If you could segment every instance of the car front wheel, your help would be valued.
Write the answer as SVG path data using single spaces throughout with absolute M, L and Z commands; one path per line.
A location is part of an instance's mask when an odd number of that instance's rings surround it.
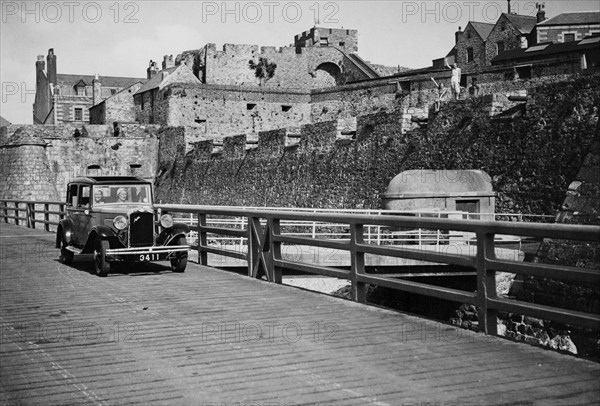
M 60 250 L 60 254 L 59 261 L 64 264 L 69 264 L 73 261 L 74 257 L 74 253 L 71 251 L 67 249 L 67 245 L 64 239 L 61 239 Z
M 187 265 L 188 252 L 186 250 L 182 252 L 176 252 L 175 257 L 171 259 L 171 268 L 173 272 L 181 273 L 184 272 Z M 180 237 L 177 241 L 176 245 L 187 245 L 186 237 Z
M 106 277 L 110 270 L 110 264 L 107 260 L 106 256 L 106 252 L 109 248 L 109 244 L 107 240 L 98 239 L 96 242 L 96 246 L 94 251 L 95 267 L 96 274 L 101 277 Z

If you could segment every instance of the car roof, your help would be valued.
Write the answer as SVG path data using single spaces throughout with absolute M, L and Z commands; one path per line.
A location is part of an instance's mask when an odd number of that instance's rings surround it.
M 76 178 L 68 183 L 79 183 L 102 184 L 137 184 L 141 183 L 146 184 L 152 183 L 142 178 L 133 176 L 88 176 L 86 177 L 80 177 Z

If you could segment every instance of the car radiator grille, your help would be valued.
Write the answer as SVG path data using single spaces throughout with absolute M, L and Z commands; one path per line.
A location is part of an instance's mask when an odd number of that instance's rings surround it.
M 131 247 L 152 246 L 154 242 L 154 217 L 153 213 L 143 212 L 135 212 L 130 215 L 129 228 L 129 244 Z

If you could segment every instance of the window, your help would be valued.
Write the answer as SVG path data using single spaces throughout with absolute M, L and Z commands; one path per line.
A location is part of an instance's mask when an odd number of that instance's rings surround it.
M 110 89 L 110 91 L 111 95 L 117 94 L 116 93 L 116 89 Z
M 76 88 L 77 96 L 84 96 L 86 95 L 85 91 L 85 87 L 83 86 L 77 86 Z
M 74 108 L 74 121 L 83 121 L 83 109 L 81 108 Z
M 247 103 L 247 110 L 254 110 L 256 108 L 256 104 L 252 103 Z
M 320 41 L 320 45 L 328 46 L 327 45 L 329 44 L 328 39 L 329 38 L 321 38 Z
M 504 21 L 501 25 L 501 31 L 506 31 L 506 24 Z
M 90 186 L 88 185 L 84 185 L 80 186 L 80 191 L 79 195 L 80 197 L 79 202 L 79 206 L 81 207 L 89 205 L 90 201 Z
M 467 39 L 471 39 L 472 38 L 471 33 L 471 31 L 467 31 L 467 35 L 466 33 Z
M 141 174 L 141 169 L 142 165 L 140 164 L 130 164 L 130 172 L 132 175 L 136 175 Z
M 292 106 L 290 105 L 283 105 L 281 106 L 282 112 L 287 112 L 291 110 Z
M 78 193 L 78 185 L 76 184 L 71 184 L 68 189 L 67 196 L 67 204 L 71 206 L 76 206 L 78 202 L 78 197 L 77 199 Z
M 566 33 L 568 34 L 564 34 L 564 42 L 571 42 L 575 41 L 575 34 L 573 33 Z
M 532 67 L 533 66 L 529 65 L 528 66 L 524 66 L 516 67 L 516 71 L 519 78 L 520 79 L 531 79 L 532 77 Z
M 474 60 L 474 55 L 473 48 L 469 47 L 468 49 L 467 47 L 467 62 L 473 62 Z
M 339 46 L 345 46 L 345 42 L 341 41 L 339 42 Z
M 497 55 L 505 51 L 505 45 L 503 41 L 498 41 L 496 45 L 497 51 Z
M 456 211 L 465 212 L 462 217 L 465 219 L 479 219 L 479 215 L 477 215 L 480 211 L 480 200 L 456 200 Z
M 87 175 L 90 176 L 100 176 L 101 174 L 101 169 L 99 165 L 89 165 L 87 168 Z

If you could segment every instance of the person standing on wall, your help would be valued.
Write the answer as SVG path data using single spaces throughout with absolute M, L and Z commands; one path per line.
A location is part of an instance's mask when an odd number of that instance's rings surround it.
M 458 100 L 460 96 L 460 88 L 461 70 L 456 63 L 453 63 L 452 67 L 448 64 L 447 59 L 444 59 L 445 66 L 449 69 L 451 69 L 452 76 L 451 77 L 451 87 L 454 98 Z

